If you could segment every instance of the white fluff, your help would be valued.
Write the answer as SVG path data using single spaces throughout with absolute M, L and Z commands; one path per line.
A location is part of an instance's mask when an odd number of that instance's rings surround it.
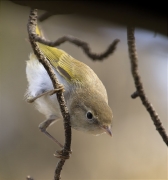
M 28 87 L 26 95 L 28 97 L 36 97 L 36 96 L 41 94 L 42 93 L 53 89 L 53 86 L 51 81 L 46 71 L 41 63 L 39 62 L 34 54 L 30 54 L 29 58 L 31 59 L 27 61 L 26 72 L 28 83 Z M 35 104 L 38 110 L 48 118 L 51 116 L 55 116 L 58 118 L 62 118 L 62 116 L 60 110 L 59 105 L 56 99 L 56 95 L 55 94 L 51 96 L 49 95 L 45 95 L 35 100 Z M 60 74 L 55 71 L 57 77 L 59 82 L 65 86 L 65 90 L 67 86 L 67 82 L 66 82 Z

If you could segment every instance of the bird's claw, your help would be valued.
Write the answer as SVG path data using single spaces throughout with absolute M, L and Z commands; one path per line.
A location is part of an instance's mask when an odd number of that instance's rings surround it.
M 57 150 L 55 154 L 54 155 L 55 157 L 65 160 L 69 159 L 71 154 L 72 154 L 72 153 L 71 149 L 70 151 L 64 149 L 62 150 Z
M 53 94 L 58 92 L 59 91 L 65 92 L 64 91 L 64 86 L 60 84 L 58 88 L 56 89 L 51 90 L 49 93 L 49 95 L 53 95 Z

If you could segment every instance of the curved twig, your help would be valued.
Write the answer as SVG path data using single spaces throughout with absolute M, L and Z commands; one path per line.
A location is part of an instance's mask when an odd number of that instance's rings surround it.
M 59 153 L 60 156 L 66 158 L 61 158 L 58 163 L 56 168 L 55 173 L 54 179 L 57 180 L 59 180 L 61 171 L 66 159 L 70 156 L 71 148 L 71 134 L 70 117 L 65 101 L 62 90 L 61 90 L 56 93 L 56 94 L 60 107 L 64 121 L 65 137 L 65 141 L 64 148 Z M 48 74 L 53 84 L 54 89 L 59 89 L 60 85 L 56 77 L 52 67 L 46 58 L 41 52 L 36 42 L 36 37 L 35 30 L 37 22 L 37 11 L 36 9 L 32 9 L 30 12 L 29 20 L 27 25 L 30 42 L 35 55 L 37 56 L 38 60 L 42 63 Z M 40 39 L 39 36 L 38 39 Z
M 120 41 L 119 39 L 115 39 L 108 47 L 105 51 L 105 52 L 99 54 L 91 52 L 91 50 L 88 43 L 85 42 L 75 37 L 71 36 L 64 36 L 60 38 L 59 37 L 56 41 L 52 42 L 38 36 L 36 36 L 35 39 L 37 42 L 50 46 L 55 47 L 60 45 L 65 42 L 69 42 L 73 44 L 82 48 L 86 55 L 92 59 L 93 60 L 104 60 L 102 59 L 106 58 L 115 51 L 116 48 L 119 41 Z
M 152 105 L 149 101 L 144 91 L 142 82 L 140 76 L 138 72 L 138 61 L 136 49 L 135 42 L 134 31 L 134 27 L 128 27 L 127 30 L 127 35 L 128 47 L 129 55 L 131 63 L 131 67 L 132 75 L 133 76 L 136 89 L 136 92 L 132 94 L 132 98 L 135 98 L 139 96 L 142 102 L 146 109 L 149 113 L 151 117 L 157 130 L 161 136 L 163 140 L 166 144 L 168 147 L 168 137 L 164 128 L 158 115 L 154 109 Z
M 60 38 L 53 42 L 47 40 L 43 38 L 36 38 L 36 41 L 44 44 L 50 46 L 55 47 L 60 45 L 65 42 L 69 42 L 77 46 L 81 47 L 87 56 L 93 60 L 104 60 L 102 59 L 106 58 L 115 51 L 116 48 L 119 41 L 120 41 L 119 39 L 115 39 L 107 48 L 104 52 L 99 54 L 91 52 L 91 50 L 88 43 L 85 42 L 79 39 L 72 36 L 64 36 Z M 45 20 L 51 16 L 54 15 L 48 12 L 45 12 L 38 18 L 41 22 Z

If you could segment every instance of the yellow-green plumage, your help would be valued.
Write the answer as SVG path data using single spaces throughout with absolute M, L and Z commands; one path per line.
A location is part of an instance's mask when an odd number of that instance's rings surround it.
M 81 83 L 86 81 L 86 83 L 92 81 L 92 77 L 93 79 L 94 77 L 93 82 L 95 78 L 94 76 L 96 75 L 92 75 L 93 71 L 87 66 L 83 63 L 75 59 L 64 51 L 56 48 L 55 47 L 51 47 L 38 43 L 39 47 L 41 51 L 47 58 L 53 67 L 68 81 L 72 83 L 76 83 L 80 82 Z M 81 68 L 81 67 L 85 67 L 86 68 Z

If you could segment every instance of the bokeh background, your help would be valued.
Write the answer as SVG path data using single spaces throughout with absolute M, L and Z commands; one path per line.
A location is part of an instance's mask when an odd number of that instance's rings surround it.
M 126 27 L 107 21 L 90 17 L 88 18 L 82 16 L 68 15 L 57 15 L 50 18 L 40 24 L 45 34 L 49 39 L 54 40 L 64 35 L 72 35 L 88 42 L 94 52 L 102 52 L 116 37 L 121 40 L 114 54 L 101 62 L 92 62 L 83 52 L 80 48 L 68 43 L 59 46 L 75 58 L 89 65 L 97 74 L 104 84 L 107 90 L 109 98 L 109 104 L 113 111 L 114 117 L 113 130 L 113 137 L 111 138 L 105 134 L 100 136 L 93 136 L 72 129 L 72 147 L 73 153 L 70 159 L 66 163 L 62 172 L 62 179 L 70 180 L 68 179 L 89 180 L 98 179 L 102 180 L 119 179 L 141 179 L 146 180 L 153 179 L 164 180 L 168 179 L 168 153 L 167 148 L 155 128 L 148 114 L 142 105 L 139 99 L 133 100 L 129 97 L 135 90 L 133 80 L 130 71 L 130 65 L 128 55 L 127 46 Z M 60 148 L 38 130 L 38 124 L 43 121 L 45 117 L 38 112 L 32 105 L 25 102 L 24 96 L 27 86 L 27 82 L 25 72 L 26 61 L 31 50 L 28 40 L 27 29 L 26 27 L 30 8 L 17 5 L 8 1 L 1 1 L 0 4 L 0 180 L 21 180 L 25 179 L 27 175 L 31 175 L 37 180 L 52 180 L 57 161 L 52 154 Z M 146 93 L 159 115 L 167 132 L 168 130 L 167 115 L 167 106 L 168 76 L 167 72 L 168 64 L 168 38 L 154 32 L 141 29 L 136 29 L 136 40 L 138 52 L 139 64 L 139 71 L 142 78 Z M 61 120 L 49 128 L 49 132 L 61 142 L 64 143 L 64 132 Z M 165 28 L 167 28 L 166 21 Z

